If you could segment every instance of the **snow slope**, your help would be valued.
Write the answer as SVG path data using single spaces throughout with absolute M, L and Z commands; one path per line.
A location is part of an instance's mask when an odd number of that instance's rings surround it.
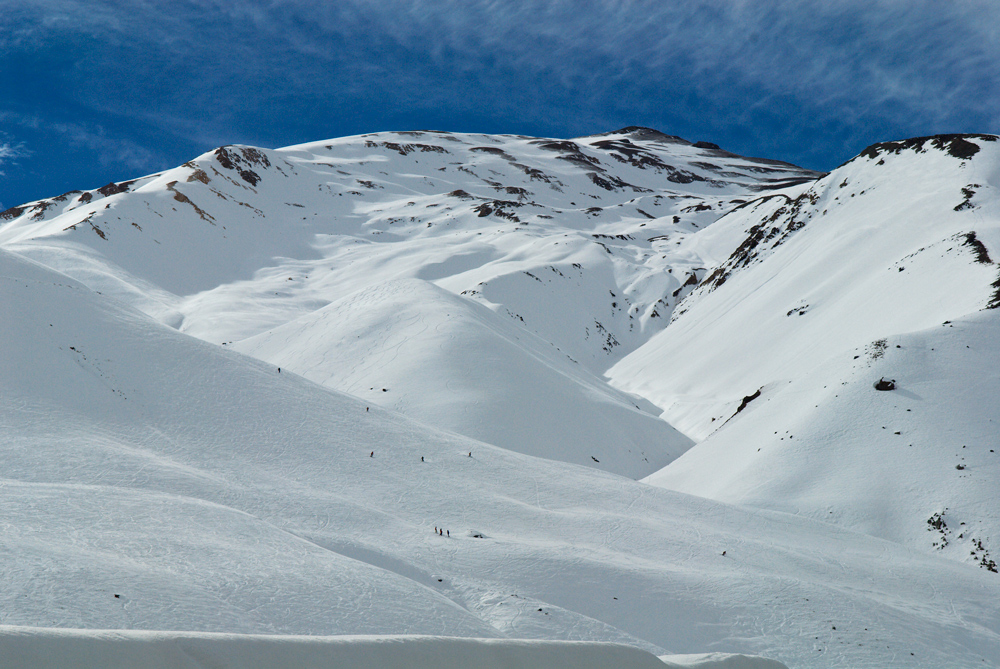
M 82 668 L 145 667 L 150 669 L 182 667 L 240 667 L 245 669 L 292 666 L 304 669 L 337 666 L 355 669 L 514 669 L 540 667 L 583 669 L 613 666 L 640 669 L 664 669 L 664 662 L 641 650 L 621 645 L 591 643 L 403 636 L 369 637 L 322 637 L 202 634 L 186 633 L 64 630 L 0 627 L 0 653 L 4 658 L 4 666 L 13 669 L 47 666 L 70 666 Z M 734 669 L 757 667 L 752 658 L 737 658 Z
M 642 395 L 665 409 L 664 418 L 700 443 L 649 481 L 715 499 L 795 512 L 910 545 L 942 550 L 956 559 L 988 567 L 1000 549 L 1000 515 L 994 503 L 1000 471 L 998 344 L 997 279 L 1000 248 L 1000 149 L 993 135 L 918 139 L 877 145 L 812 185 L 796 199 L 773 197 L 748 203 L 713 225 L 714 235 L 742 240 L 675 312 L 671 326 L 615 366 L 609 374 L 617 386 Z M 894 392 L 878 392 L 873 385 L 883 377 L 897 382 Z
M 237 343 L 233 348 L 286 369 L 301 370 L 306 378 L 453 431 L 512 450 L 557 460 L 598 467 L 636 479 L 678 457 L 692 442 L 655 416 L 642 411 L 631 397 L 615 391 L 553 349 L 551 345 L 478 304 L 420 279 L 399 279 L 358 291 L 279 327 Z
M 914 657 L 931 664 L 997 662 L 1000 641 L 996 610 L 1000 586 L 992 574 L 943 558 L 797 516 L 719 504 L 584 467 L 535 458 L 439 431 L 359 401 L 222 347 L 195 340 L 49 269 L 0 251 L 0 295 L 8 315 L 0 327 L 0 420 L 5 471 L 0 493 L 4 515 L 0 624 L 268 634 L 416 634 L 607 641 L 632 645 L 657 653 L 739 652 L 767 656 L 797 667 L 843 664 L 909 665 Z
M 634 646 L 681 665 L 744 662 L 726 652 L 772 657 L 791 666 L 980 666 L 1000 663 L 997 480 L 998 303 L 998 146 L 993 136 L 920 138 L 878 145 L 826 176 L 771 161 L 744 158 L 640 127 L 573 140 L 439 133 L 383 133 L 273 150 L 226 146 L 168 172 L 0 211 L 0 448 L 5 466 L 0 483 L 0 625 L 263 635 L 403 635 L 612 642 Z M 101 633 L 26 632 L 32 651 L 64 643 L 103 643 Z M 882 376 L 895 382 L 892 392 L 872 387 Z
M 8 669 L 60 666 L 113 668 L 118 667 L 241 667 L 245 669 L 290 665 L 301 668 L 343 666 L 355 669 L 377 668 L 436 669 L 516 669 L 534 667 L 583 669 L 614 667 L 665 669 L 786 669 L 785 665 L 765 658 L 719 653 L 664 656 L 660 659 L 633 647 L 615 644 L 574 641 L 543 641 L 406 636 L 343 636 L 339 637 L 246 635 L 197 633 L 143 632 L 119 630 L 77 630 L 0 626 L 0 652 Z
M 382 133 L 273 150 L 225 146 L 167 172 L 91 191 L 77 192 L 0 212 L 0 245 L 62 271 L 101 293 L 117 297 L 166 324 L 211 342 L 232 344 L 268 331 L 267 359 L 340 389 L 373 388 L 378 381 L 358 380 L 371 372 L 393 380 L 393 393 L 366 398 L 467 435 L 520 450 L 639 477 L 652 473 L 682 452 L 690 442 L 634 406 L 642 403 L 608 388 L 600 376 L 609 365 L 665 325 L 673 304 L 696 284 L 704 258 L 685 249 L 685 240 L 750 194 L 803 182 L 817 175 L 785 163 L 741 157 L 640 127 L 576 140 L 441 133 Z M 504 342 L 487 368 L 482 358 L 441 366 L 442 357 L 462 352 L 410 345 L 405 366 L 327 369 L 351 362 L 331 346 L 345 335 L 321 310 L 351 295 L 367 295 L 374 314 L 406 307 L 432 329 L 448 329 L 455 337 L 468 334 L 449 320 L 449 311 L 487 306 L 497 317 L 474 316 L 478 341 Z M 381 288 L 399 279 L 420 279 L 460 296 L 441 312 L 441 299 L 402 305 L 402 296 Z M 329 331 L 309 333 L 309 353 L 283 333 L 302 324 L 301 318 Z M 538 336 L 550 346 L 534 375 L 518 374 L 539 359 Z M 516 409 L 515 425 L 500 426 L 495 417 Z M 469 366 L 478 367 L 475 392 L 469 392 Z M 561 356 L 583 372 L 571 373 L 553 358 Z M 513 336 L 505 320 L 528 332 Z M 278 338 L 288 342 L 288 351 L 274 348 Z M 241 349 L 256 351 L 258 339 Z

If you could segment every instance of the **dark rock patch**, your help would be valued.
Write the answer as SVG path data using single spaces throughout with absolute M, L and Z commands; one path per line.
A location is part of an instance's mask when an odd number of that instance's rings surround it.
M 127 192 L 134 181 L 127 181 L 118 184 L 114 183 L 110 183 L 98 189 L 97 192 L 106 197 L 117 194 Z
M 477 213 L 479 217 L 484 217 L 492 215 L 514 222 L 520 222 L 519 217 L 514 213 L 506 209 L 511 208 L 522 207 L 522 203 L 504 200 L 494 200 L 489 202 L 484 202 L 472 209 Z
M 186 195 L 179 191 L 175 187 L 178 181 L 172 181 L 167 184 L 167 190 L 171 191 L 175 200 L 182 203 L 187 204 L 192 207 L 201 219 L 215 226 L 214 217 L 202 209 L 195 203 L 189 199 Z
M 567 140 L 537 140 L 530 143 L 538 146 L 543 149 L 561 153 L 557 159 L 569 162 L 585 169 L 597 169 L 604 172 L 598 159 L 584 153 L 579 145 L 574 142 Z
M 621 129 L 592 136 L 629 135 L 632 139 L 647 141 L 655 141 L 663 143 L 672 143 L 689 145 L 690 142 L 680 137 L 666 134 L 651 128 L 640 126 L 628 126 Z
M 768 249 L 773 250 L 782 245 L 793 233 L 805 227 L 809 216 L 802 216 L 804 209 L 817 203 L 819 196 L 810 188 L 793 200 L 782 194 L 770 196 L 737 206 L 731 212 L 752 204 L 761 204 L 774 197 L 784 198 L 785 203 L 777 209 L 766 219 L 751 227 L 746 238 L 724 263 L 715 269 L 704 281 L 710 291 L 722 285 L 733 272 L 757 262 L 761 254 Z
M 271 164 L 265 153 L 258 149 L 251 147 L 224 146 L 215 151 L 216 158 L 223 168 L 236 171 L 244 181 L 255 187 L 262 177 L 250 167 L 268 168 Z
M 980 188 L 981 184 L 971 184 L 961 189 L 964 197 L 964 201 L 958 205 L 954 207 L 954 211 L 962 211 L 977 208 L 972 203 L 972 199 L 976 193 L 976 188 Z
M 912 138 L 908 139 L 877 143 L 866 148 L 859 156 L 873 159 L 888 154 L 898 155 L 904 150 L 912 150 L 918 153 L 927 152 L 927 145 L 933 148 L 944 151 L 953 157 L 965 160 L 973 157 L 980 149 L 979 145 L 970 140 L 988 141 L 992 142 L 997 140 L 997 136 L 980 134 L 944 134 L 938 135 Z
M 540 181 L 549 184 L 554 183 L 552 182 L 561 183 L 558 179 L 549 175 L 545 174 L 542 170 L 518 163 L 511 164 L 522 171 L 533 181 Z
M 682 284 L 677 289 L 672 292 L 672 296 L 676 298 L 683 290 L 685 287 L 692 286 L 697 286 L 699 282 L 697 275 L 697 272 L 692 272 Z
M 0 220 L 12 220 L 22 215 L 24 211 L 24 207 L 17 207 L 15 206 L 0 212 Z
M 971 247 L 976 258 L 976 263 L 987 264 L 994 264 L 985 246 L 977 237 L 975 232 L 972 231 L 960 236 L 963 238 L 962 244 Z
M 991 285 L 994 290 L 993 294 L 987 304 L 986 309 L 995 309 L 1000 307 L 1000 275 Z
M 495 147 L 471 147 L 470 151 L 490 154 L 492 155 L 496 155 L 510 162 L 514 162 L 516 159 L 502 149 Z
M 895 380 L 887 380 L 883 377 L 873 385 L 876 390 L 881 391 L 890 391 L 895 389 Z
M 648 189 L 632 185 L 613 175 L 602 176 L 595 172 L 588 172 L 588 176 L 594 184 L 608 191 L 620 191 L 626 188 L 631 188 L 633 192 L 652 192 Z
M 33 209 L 34 213 L 31 220 L 43 220 L 45 213 L 55 202 L 48 200 L 42 200 L 37 203 Z
M 748 405 L 752 401 L 756 399 L 761 395 L 762 389 L 761 388 L 751 395 L 745 396 L 744 397 L 735 412 L 734 415 L 738 414 L 744 410 Z

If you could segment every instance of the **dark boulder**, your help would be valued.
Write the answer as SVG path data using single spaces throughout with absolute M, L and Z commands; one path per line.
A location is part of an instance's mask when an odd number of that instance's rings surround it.
M 885 380 L 884 377 L 874 384 L 874 388 L 879 391 L 890 391 L 895 389 L 895 380 Z

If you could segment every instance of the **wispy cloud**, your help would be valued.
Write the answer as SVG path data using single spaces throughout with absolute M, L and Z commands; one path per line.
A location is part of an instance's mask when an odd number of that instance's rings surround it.
M 28 155 L 28 152 L 25 148 L 23 143 L 14 144 L 6 143 L 0 143 L 0 163 L 7 160 L 19 158 Z
M 154 160 L 154 152 L 147 148 L 131 140 L 111 136 L 100 126 L 91 126 L 75 123 L 55 123 L 51 128 L 65 138 L 72 146 L 87 149 L 104 165 L 120 164 L 136 170 L 142 170 L 148 168 Z
M 570 134 L 604 129 L 617 122 L 660 124 L 668 131 L 749 136 L 748 143 L 789 158 L 789 151 L 828 153 L 854 149 L 874 131 L 890 136 L 949 130 L 997 130 L 1000 111 L 1000 4 L 989 0 L 604 0 L 340 0 L 326 4 L 305 0 L 208 0 L 198 3 L 157 0 L 125 0 L 98 4 L 76 0 L 0 0 L 0 54 L 22 53 L 33 58 L 50 48 L 51 74 L 65 104 L 113 119 L 71 134 L 81 144 L 136 165 L 144 160 L 142 145 L 114 147 L 120 123 L 139 123 L 200 144 L 230 141 L 301 141 L 344 129 L 358 131 L 423 122 L 492 123 L 491 127 Z

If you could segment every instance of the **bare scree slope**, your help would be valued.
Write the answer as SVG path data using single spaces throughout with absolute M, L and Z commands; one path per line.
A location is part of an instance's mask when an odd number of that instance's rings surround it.
M 574 140 L 421 132 L 371 134 L 274 150 L 226 146 L 167 172 L 14 207 L 0 214 L 0 347 L 0 445 L 4 456 L 2 625 L 267 634 L 402 634 L 619 642 L 654 653 L 736 652 L 765 655 L 793 666 L 983 664 L 1000 662 L 1000 513 L 997 509 L 1000 327 L 1000 151 L 991 135 L 942 136 L 879 144 L 826 175 L 637 127 Z

